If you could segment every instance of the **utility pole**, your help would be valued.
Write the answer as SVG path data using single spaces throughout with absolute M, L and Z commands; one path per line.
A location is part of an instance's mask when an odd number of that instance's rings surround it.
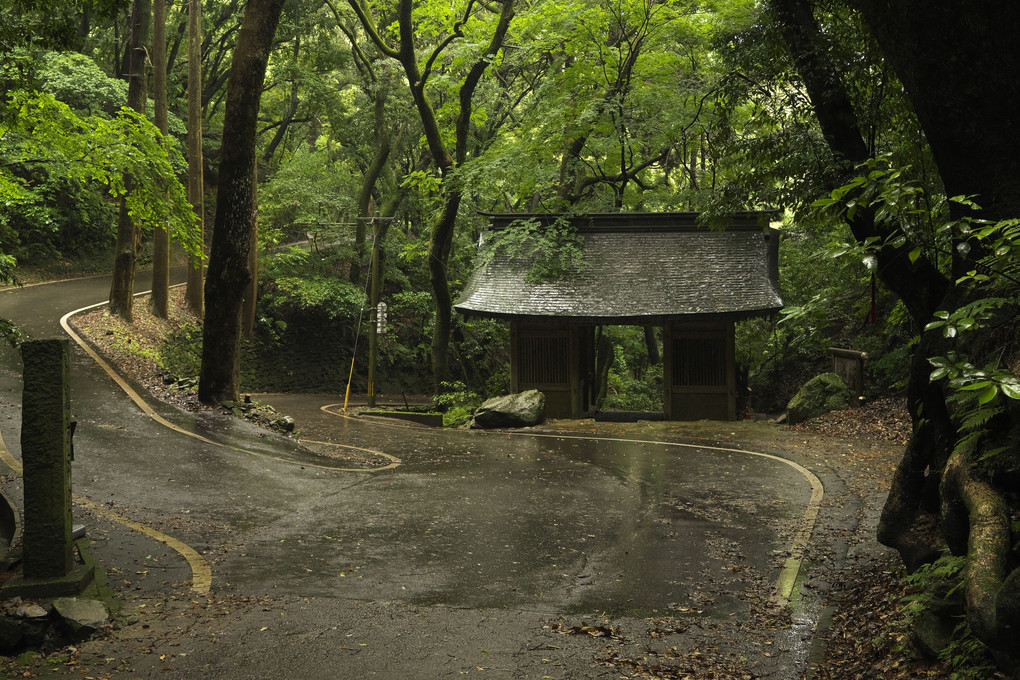
M 371 272 L 370 305 L 375 315 L 375 323 L 370 324 L 369 345 L 368 380 L 368 387 L 367 402 L 369 407 L 376 407 L 375 380 L 378 346 L 378 334 L 385 331 L 385 308 L 380 304 L 381 286 L 381 279 L 379 263 L 379 222 L 372 220 L 373 236 L 370 268 Z

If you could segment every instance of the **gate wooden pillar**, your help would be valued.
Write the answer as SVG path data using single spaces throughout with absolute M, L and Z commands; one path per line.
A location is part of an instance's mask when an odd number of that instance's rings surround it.
M 664 410 L 669 420 L 697 420 L 701 419 L 736 420 L 736 378 L 734 344 L 734 325 L 732 321 L 669 324 L 664 331 Z
M 593 327 L 586 325 L 551 322 L 511 320 L 511 392 L 518 392 L 534 389 L 543 392 L 546 398 L 546 416 L 552 418 L 581 418 L 589 411 L 594 358 L 593 349 Z

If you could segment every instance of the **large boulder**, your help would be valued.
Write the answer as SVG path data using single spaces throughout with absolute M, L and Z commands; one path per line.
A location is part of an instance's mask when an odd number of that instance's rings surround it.
M 537 390 L 529 390 L 524 392 L 497 397 L 487 400 L 475 412 L 471 424 L 471 428 L 493 428 L 526 427 L 536 425 L 544 420 L 545 398 L 544 394 Z
M 848 407 L 851 402 L 851 395 L 848 387 L 841 377 L 834 373 L 825 373 L 815 377 L 806 383 L 790 401 L 787 407 L 787 416 L 789 424 L 796 424 L 832 411 Z

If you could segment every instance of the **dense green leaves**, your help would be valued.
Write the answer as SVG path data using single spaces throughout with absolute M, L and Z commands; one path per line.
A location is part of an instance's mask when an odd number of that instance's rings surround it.
M 11 94 L 5 104 L 7 122 L 0 124 L 0 138 L 4 146 L 5 165 L 0 166 L 0 200 L 7 209 L 0 215 L 0 229 L 17 212 L 43 230 L 50 224 L 52 204 L 39 189 L 38 172 L 44 173 L 46 180 L 78 184 L 93 183 L 104 188 L 111 197 L 125 196 L 130 213 L 147 224 L 169 223 L 178 240 L 191 250 L 198 248 L 193 228 L 194 217 L 174 170 L 174 161 L 181 162 L 179 153 L 172 144 L 165 145 L 160 134 L 147 119 L 127 109 L 121 109 L 115 116 L 81 115 L 49 94 L 20 91 Z M 0 248 L 8 250 L 22 246 L 24 234 L 11 234 L 18 242 L 0 244 Z M 127 174 L 136 179 L 133 190 L 128 192 L 124 182 Z

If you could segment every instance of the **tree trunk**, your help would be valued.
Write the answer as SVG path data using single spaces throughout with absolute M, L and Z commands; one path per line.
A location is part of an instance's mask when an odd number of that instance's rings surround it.
M 1015 86 L 1015 64 L 1020 63 L 1020 41 L 1015 40 L 1020 10 L 1015 4 L 982 0 L 929 5 L 921 12 L 907 0 L 857 0 L 858 7 L 904 86 L 932 152 L 947 196 L 972 196 L 983 209 L 975 216 L 995 221 L 1020 215 L 1020 130 L 1014 113 L 1020 108 L 1020 91 Z M 971 463 L 984 457 L 1013 460 L 1020 456 L 1020 408 L 1010 399 L 973 448 L 950 455 L 958 436 L 941 382 L 931 383 L 928 357 L 945 356 L 953 348 L 980 366 L 982 337 L 955 339 L 952 348 L 939 331 L 923 331 L 912 360 L 908 386 L 908 400 L 914 431 L 893 481 L 879 527 L 879 539 L 897 549 L 910 569 L 935 556 L 935 547 L 945 538 L 954 552 L 967 555 L 966 585 L 967 619 L 973 633 L 990 648 L 1003 668 L 1015 671 L 1020 665 L 1015 648 L 1015 632 L 1020 616 L 1020 570 L 1007 571 L 1011 541 L 1003 492 L 987 477 L 988 461 L 978 468 Z M 774 0 L 773 4 L 825 135 L 834 152 L 853 163 L 868 153 L 838 74 L 824 64 L 824 44 L 807 0 Z M 977 246 L 968 253 L 952 246 L 952 274 L 948 280 L 923 256 L 910 263 L 906 246 L 882 246 L 879 251 L 879 270 L 885 283 L 902 298 L 917 326 L 923 328 L 936 310 L 955 311 L 977 293 L 955 282 L 962 273 L 977 267 Z M 856 239 L 896 236 L 898 230 L 880 231 L 869 212 L 859 210 L 851 223 Z M 951 202 L 950 215 L 955 218 L 965 217 L 967 208 Z M 1002 357 L 1004 366 L 1014 357 Z
M 923 13 L 906 0 L 858 0 L 863 17 L 902 82 L 928 142 L 948 196 L 972 196 L 981 209 L 976 217 L 993 221 L 1020 217 L 1020 125 L 1015 114 L 1020 108 L 1020 93 L 1015 82 L 1015 65 L 1020 62 L 1020 41 L 1016 40 L 1020 9 L 1015 3 L 974 0 L 927 4 Z M 1013 399 L 1003 399 L 1007 404 L 970 451 L 958 452 L 946 469 L 941 486 L 943 506 L 956 507 L 963 529 L 943 526 L 948 538 L 959 532 L 966 536 L 966 603 L 968 625 L 977 638 L 989 646 L 1003 670 L 1020 672 L 1020 656 L 1016 648 L 1016 628 L 1020 606 L 1020 570 L 1010 571 L 1009 558 L 1015 538 L 1010 536 L 1009 511 L 1003 499 L 1016 493 L 1006 482 L 1004 489 L 988 471 L 995 461 L 1020 459 L 1019 409 Z M 963 254 L 953 247 L 952 279 L 977 266 L 978 246 Z M 963 285 L 952 286 L 939 308 L 952 312 L 976 294 Z M 956 349 L 981 366 L 984 337 L 958 339 Z M 969 209 L 953 202 L 949 211 L 953 218 L 965 217 Z M 1003 366 L 1015 361 L 1015 349 L 1012 356 L 1000 357 Z
M 350 283 L 357 284 L 361 281 L 361 272 L 366 236 L 366 227 L 371 214 L 371 201 L 376 184 L 388 161 L 392 147 L 389 124 L 385 115 L 386 91 L 384 87 L 376 88 L 374 106 L 376 146 L 372 161 L 364 173 L 358 199 L 358 216 L 355 237 L 355 253 L 350 266 L 349 277 Z
M 458 188 L 448 190 L 442 215 L 433 228 L 429 246 L 429 268 L 435 312 L 435 318 L 431 348 L 432 355 L 433 382 L 436 395 L 443 391 L 442 383 L 449 380 L 449 341 L 452 324 L 452 308 L 453 302 L 447 272 L 457 215 L 462 198 L 462 192 Z
M 242 325 L 241 330 L 242 336 L 250 341 L 253 337 L 256 314 L 257 300 L 258 272 L 257 212 L 252 227 L 252 244 L 248 256 L 248 265 L 250 272 L 250 279 L 245 289 L 242 305 Z M 257 195 L 253 195 L 252 199 L 253 205 L 257 205 Z M 254 182 L 252 188 L 253 192 L 257 189 Z
M 128 321 L 132 320 L 133 287 L 137 255 L 139 227 L 128 213 L 126 202 L 122 198 L 119 216 L 109 306 L 110 313 L 121 316 Z M 141 114 L 146 110 L 147 82 L 145 69 L 146 46 L 151 20 L 151 6 L 148 0 L 134 0 L 131 17 L 128 76 L 128 106 Z M 125 178 L 126 189 L 131 190 L 131 178 Z
M 241 304 L 243 291 L 254 276 L 248 262 L 255 243 L 256 205 L 256 140 L 258 112 L 267 64 L 284 0 L 250 0 L 244 15 L 231 69 L 224 123 L 218 199 L 206 284 L 202 358 L 199 385 L 199 399 L 204 403 L 219 403 L 226 400 L 236 400 L 238 395 L 241 325 Z
M 1020 5 L 992 0 L 961 0 L 927 5 L 920 13 L 916 4 L 902 0 L 856 0 L 866 22 L 904 86 L 934 156 L 948 196 L 974 195 L 982 209 L 980 217 L 995 220 L 1016 217 L 1020 209 L 1020 140 L 1016 112 L 1020 106 L 1020 91 L 1016 86 L 1016 66 L 1020 61 L 1020 41 L 1015 40 L 1020 24 Z
M 908 405 L 914 424 L 913 434 L 892 484 L 879 530 L 880 541 L 898 549 L 906 565 L 918 566 L 936 554 L 941 541 L 937 530 L 936 503 L 931 503 L 932 474 L 936 480 L 952 447 L 955 436 L 940 385 L 930 385 L 927 360 L 939 346 L 935 332 L 927 332 L 914 352 L 908 383 Z M 815 21 L 810 0 L 774 0 L 773 7 L 782 26 L 786 42 L 809 95 L 825 139 L 849 179 L 856 165 L 868 159 L 869 155 L 852 103 L 839 75 L 825 56 L 828 52 L 825 40 Z M 879 270 L 882 279 L 903 301 L 918 328 L 923 328 L 942 303 L 948 289 L 948 280 L 922 255 L 913 262 L 906 256 L 912 245 L 884 245 L 878 250 Z M 870 210 L 857 210 L 850 225 L 857 241 L 876 237 L 889 244 L 891 233 L 879 231 Z
M 658 365 L 662 361 L 657 338 L 656 337 L 654 326 L 645 326 L 643 329 L 645 342 L 648 356 L 649 365 Z
M 188 7 L 189 16 L 188 23 L 189 44 L 188 49 L 188 198 L 198 218 L 199 241 L 199 253 L 189 255 L 185 300 L 192 313 L 201 318 L 203 314 L 203 251 L 205 242 L 204 215 L 204 167 L 202 141 L 202 87 L 201 54 L 202 43 L 201 32 L 201 0 L 189 0 Z
M 165 137 L 167 133 L 167 93 L 166 70 L 167 65 L 166 50 L 166 0 L 154 0 L 153 9 L 153 46 L 152 51 L 153 73 L 153 91 L 156 126 Z M 164 223 L 154 226 L 153 243 L 153 275 L 151 301 L 154 315 L 165 320 L 168 316 L 169 298 L 169 225 Z

